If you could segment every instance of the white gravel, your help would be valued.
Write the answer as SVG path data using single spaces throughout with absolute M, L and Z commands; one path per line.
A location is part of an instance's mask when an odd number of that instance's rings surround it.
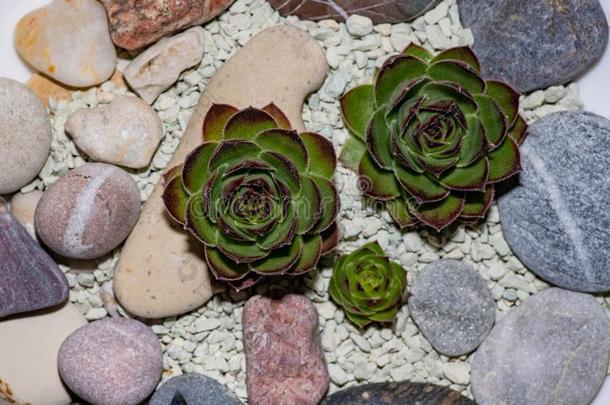
M 345 90 L 370 81 L 375 69 L 389 56 L 401 50 L 411 41 L 434 50 L 473 44 L 472 32 L 462 28 L 455 0 L 445 0 L 440 5 L 412 23 L 373 25 L 368 18 L 352 16 L 345 25 L 331 20 L 316 23 L 281 17 L 263 0 L 237 0 L 227 13 L 218 20 L 205 25 L 206 49 L 201 65 L 182 74 L 180 81 L 160 96 L 153 106 L 164 122 L 165 138 L 148 169 L 132 173 L 140 188 L 143 201 L 149 196 L 177 145 L 197 101 L 208 80 L 220 66 L 258 31 L 281 22 L 297 25 L 306 30 L 324 47 L 330 68 L 329 75 L 320 91 L 312 95 L 302 112 L 309 130 L 316 131 L 331 139 L 338 151 L 347 137 L 340 115 L 338 98 Z M 527 270 L 511 253 L 502 235 L 497 208 L 493 206 L 486 222 L 475 230 L 459 227 L 455 233 L 438 237 L 425 231 L 401 233 L 385 212 L 363 205 L 356 175 L 339 166 L 336 181 L 343 205 L 339 218 L 343 239 L 338 248 L 339 253 L 350 252 L 368 241 L 377 240 L 391 257 L 407 268 L 409 281 L 427 264 L 441 258 L 462 259 L 472 264 L 489 283 L 500 316 L 519 302 L 547 285 Z M 351 325 L 329 299 L 327 288 L 332 271 L 330 260 L 325 260 L 318 271 L 306 278 L 303 290 L 315 303 L 319 311 L 323 345 L 329 365 L 332 392 L 340 388 L 368 382 L 399 380 L 425 381 L 450 386 L 470 396 L 469 357 L 450 359 L 435 352 L 411 320 L 406 304 L 401 309 L 393 327 L 370 328 L 362 332 Z M 196 371 L 216 378 L 246 400 L 245 375 L 241 320 L 245 294 L 225 291 L 200 309 L 189 314 L 156 322 L 153 327 L 164 347 L 165 378 L 181 373 Z M 108 103 L 128 90 L 106 83 L 96 89 L 74 93 L 72 103 L 51 101 L 49 105 L 54 137 L 51 155 L 39 178 L 22 190 L 44 189 L 69 170 L 84 163 L 83 158 L 62 129 L 69 112 Z M 71 286 L 70 300 L 78 305 L 89 320 L 124 313 L 111 296 L 111 281 L 119 250 L 95 262 L 61 264 Z M 528 122 L 555 111 L 581 108 L 576 84 L 557 86 L 522 97 L 521 109 Z M 287 281 L 274 288 L 289 288 L 292 284 Z M 95 271 L 82 273 L 81 268 Z

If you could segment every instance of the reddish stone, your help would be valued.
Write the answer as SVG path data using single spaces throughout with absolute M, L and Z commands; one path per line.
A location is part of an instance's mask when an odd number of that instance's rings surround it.
M 350 15 L 357 14 L 371 18 L 374 23 L 395 23 L 409 21 L 428 11 L 441 0 L 269 0 L 272 6 L 278 10 L 282 15 L 295 15 L 301 18 L 314 20 L 335 19 L 343 21 Z
M 234 0 L 100 0 L 106 9 L 108 15 L 111 35 L 113 42 L 119 47 L 130 50 L 134 50 L 155 42 L 162 37 L 176 32 L 188 27 L 201 24 L 214 18 L 221 13 L 231 4 Z
M 250 405 L 314 405 L 320 402 L 329 387 L 329 376 L 321 346 L 317 310 L 306 296 L 292 294 L 276 300 L 257 295 L 251 298 L 245 305 L 243 316 L 244 342 L 246 355 L 248 400 Z

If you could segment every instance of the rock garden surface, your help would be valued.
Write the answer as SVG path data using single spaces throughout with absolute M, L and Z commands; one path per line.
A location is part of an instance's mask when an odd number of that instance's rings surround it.
M 303 302 L 287 302 L 298 309 L 296 314 L 280 310 L 276 322 L 295 325 L 302 331 L 300 343 L 287 331 L 278 338 L 307 348 L 302 355 L 313 365 L 298 374 L 314 386 L 300 385 L 310 398 L 323 394 L 317 391 L 329 384 L 329 394 L 357 385 L 359 390 L 327 397 L 325 404 L 353 404 L 352 397 L 375 392 L 394 393 L 397 402 L 418 397 L 425 388 L 415 383 L 432 383 L 455 391 L 440 388 L 428 395 L 452 404 L 469 404 L 474 393 L 482 404 L 499 403 L 510 390 L 528 382 L 521 374 L 527 359 L 513 356 L 510 348 L 520 344 L 555 352 L 547 367 L 536 370 L 536 387 L 530 399 L 546 389 L 560 393 L 561 379 L 556 375 L 572 355 L 592 366 L 581 374 L 576 371 L 565 378 L 589 399 L 605 377 L 609 354 L 603 308 L 610 308 L 610 299 L 548 289 L 545 280 L 579 292 L 609 290 L 608 282 L 594 267 L 609 260 L 595 256 L 607 245 L 607 226 L 598 228 L 580 215 L 583 208 L 561 198 L 567 189 L 577 187 L 583 194 L 599 187 L 597 177 L 585 175 L 592 184 L 579 184 L 568 176 L 556 176 L 561 167 L 574 163 L 581 171 L 592 170 L 578 155 L 592 128 L 608 131 L 608 121 L 582 113 L 576 84 L 560 85 L 573 77 L 558 78 L 552 87 L 522 96 L 520 107 L 532 133 L 542 138 L 562 135 L 571 142 L 561 145 L 549 142 L 536 146 L 539 139 L 527 139 L 523 156 L 527 181 L 493 205 L 484 224 L 474 228 L 455 226 L 441 236 L 425 231 L 401 232 L 387 213 L 365 204 L 356 175 L 340 165 L 334 179 L 343 204 L 338 217 L 341 239 L 338 254 L 348 253 L 371 241 L 378 241 L 390 259 L 397 261 L 408 271 L 408 290 L 414 294 L 399 310 L 395 324 L 358 330 L 329 298 L 332 259 L 322 260 L 318 270 L 299 280 L 264 283 L 247 292 L 237 292 L 218 285 L 218 293 L 200 308 L 200 303 L 213 293 L 208 279 L 199 279 L 186 266 L 180 277 L 204 289 L 176 305 L 170 298 L 145 299 L 137 311 L 158 311 L 174 315 L 149 322 L 162 347 L 162 388 L 152 397 L 152 404 L 185 403 L 209 390 L 224 403 L 247 401 L 247 384 L 266 384 L 264 367 L 272 368 L 274 360 L 263 348 L 243 343 L 250 331 L 270 326 L 258 310 L 268 304 L 258 297 L 244 306 L 249 297 L 265 292 L 295 292 L 309 296 L 319 316 Z M 50 211 L 38 230 L 46 243 L 74 259 L 55 258 L 69 282 L 69 306 L 48 319 L 42 316 L 27 326 L 42 333 L 51 325 L 61 325 L 40 344 L 58 349 L 64 339 L 85 323 L 104 319 L 76 331 L 64 344 L 59 354 L 70 351 L 72 364 L 60 356 L 60 372 L 68 377 L 70 387 L 85 398 L 120 403 L 124 398 L 100 398 L 93 383 L 72 375 L 75 360 L 111 350 L 103 341 L 98 346 L 81 347 L 88 334 L 102 335 L 134 349 L 130 354 L 138 359 L 130 372 L 146 367 L 143 385 L 154 384 L 160 370 L 151 336 L 116 317 L 128 315 L 113 296 L 114 273 L 122 248 L 112 250 L 124 240 L 138 215 L 137 191 L 143 204 L 155 189 L 182 136 L 201 95 L 217 70 L 257 33 L 280 22 L 296 26 L 308 32 L 324 50 L 329 72 L 321 88 L 309 97 L 302 109 L 303 126 L 331 140 L 338 151 L 348 137 L 341 118 L 338 98 L 356 85 L 368 82 L 377 66 L 412 42 L 436 50 L 475 44 L 472 30 L 463 28 L 456 0 L 444 0 L 411 23 L 374 24 L 371 19 L 352 15 L 346 22 L 301 20 L 294 16 L 282 17 L 266 0 L 238 0 L 217 19 L 179 34 L 201 39 L 203 57 L 198 49 L 184 50 L 178 37 L 161 41 L 131 62 L 119 54 L 119 71 L 150 107 L 129 101 L 135 94 L 111 80 L 84 92 L 73 92 L 71 100 L 48 100 L 52 128 L 51 154 L 38 177 L 20 190 L 34 200 L 34 190 L 96 188 L 96 176 L 113 176 L 120 200 L 94 204 L 99 216 L 122 213 L 105 221 L 117 229 L 106 231 L 92 226 L 100 235 L 84 234 L 86 224 L 63 223 L 62 216 Z M 84 121 L 96 123 L 116 114 L 112 125 L 134 125 L 151 136 L 101 143 Z M 35 342 L 21 342 L 16 330 L 19 319 L 0 327 L 0 359 L 6 347 L 36 348 Z M 137 48 L 156 39 L 142 36 L 130 43 L 131 27 L 111 23 L 112 40 Z M 0 315 L 53 305 L 58 291 L 33 299 L 29 309 L 8 306 L 0 298 Z M 147 73 L 139 68 L 154 59 L 169 65 L 155 87 L 145 86 Z M 554 232 L 548 231 L 549 224 L 535 224 L 546 232 L 522 224 L 532 222 L 528 215 L 552 219 L 553 214 L 574 222 Z M 33 233 L 32 205 L 24 196 L 13 207 Z M 53 384 L 48 390 L 59 403 L 67 399 L 54 370 L 45 370 Z M 214 17 L 199 14 L 171 23 L 182 28 L 200 24 Z M 179 62 L 163 58 L 161 46 L 185 51 Z M 541 322 L 553 317 L 554 311 L 564 311 L 560 328 L 564 335 L 552 333 L 558 324 Z M 257 357 L 260 370 L 250 370 L 247 383 L 245 355 Z M 98 82 L 90 77 L 74 77 L 75 83 L 97 84 L 111 76 L 102 71 Z M 196 372 L 212 378 L 225 386 L 197 377 L 169 380 L 171 377 Z M 566 274 L 550 270 L 544 261 L 565 262 Z M 536 187 L 551 182 L 550 198 L 541 200 Z M 96 240 L 96 253 L 107 253 L 103 258 L 86 261 L 88 250 Z M 545 166 L 535 153 L 566 158 Z M 85 176 L 63 177 L 70 169 L 94 170 Z M 442 276 L 445 267 L 457 266 L 454 282 Z M 174 394 L 180 384 L 190 384 L 181 403 Z M 141 111 L 141 120 L 132 123 L 125 114 L 131 109 Z M 541 89 L 552 83 L 523 83 L 523 90 Z M 600 165 L 608 171 L 608 148 L 600 152 Z M 583 239 L 602 247 L 596 253 L 582 247 Z M 440 327 L 453 331 L 455 341 L 444 341 Z M 64 228 L 71 226 L 82 232 L 70 241 Z M 585 355 L 572 343 L 580 338 L 590 350 Z M 506 378 L 486 379 L 489 369 L 499 370 Z M 394 384 L 363 386 L 369 383 L 414 382 L 397 388 Z M 45 194 L 45 198 L 70 198 L 70 193 Z M 533 198 L 541 204 L 522 206 L 522 198 Z M 324 354 L 328 374 L 317 369 Z M 579 227 L 594 230 L 586 236 L 575 234 Z M 69 208 L 78 211 L 84 202 L 70 201 Z M 123 168 L 90 162 L 88 156 Z M 595 218 L 608 226 L 607 212 Z M 551 403 L 555 397 L 539 397 L 540 403 Z M 26 372 L 0 369 L 0 375 Z M 428 10 L 431 1 L 411 13 Z M 577 162 L 567 162 L 566 148 Z M 148 387 L 132 395 L 145 397 Z M 471 353 L 487 337 L 478 354 Z M 581 329 L 587 326 L 592 332 L 585 337 Z M 118 207 L 107 212 L 104 207 L 109 203 Z M 319 327 L 320 340 L 310 331 Z M 49 266 L 39 253 L 40 266 Z M 22 375 L 14 378 L 26 388 Z M 105 234 L 116 236 L 116 240 L 104 239 Z M 501 364 L 493 364 L 504 357 L 510 358 Z

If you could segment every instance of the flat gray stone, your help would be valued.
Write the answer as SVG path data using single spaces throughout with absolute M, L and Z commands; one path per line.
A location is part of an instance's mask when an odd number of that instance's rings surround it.
M 212 378 L 198 373 L 188 373 L 171 378 L 160 387 L 151 398 L 149 405 L 175 405 L 178 403 L 189 405 L 242 405 L 243 403 L 228 388 Z
M 483 73 L 490 78 L 505 80 L 521 92 L 526 92 L 568 82 L 584 72 L 602 56 L 608 40 L 608 23 L 603 10 L 598 0 L 523 0 L 517 1 L 495 0 L 458 0 L 461 22 L 472 30 L 475 38 L 474 49 L 482 62 Z
M 412 289 L 408 304 L 410 313 L 418 327 L 433 347 L 440 352 L 448 356 L 459 356 L 474 351 L 488 334 L 495 323 L 495 303 L 485 280 L 467 263 L 450 259 L 443 259 L 428 265 L 416 279 Z
M 500 320 L 474 356 L 471 375 L 472 389 L 476 402 L 480 405 L 508 404 L 513 405 L 569 405 L 590 403 L 604 382 L 610 359 L 610 331 L 605 312 L 592 296 L 553 288 L 537 293 L 509 312 Z
M 54 261 L 39 245 L 22 225 L 9 213 L 4 208 L 0 199 L 0 319 L 7 316 L 47 308 L 58 305 L 67 300 L 69 289 L 67 279 Z
M 530 127 L 530 133 L 521 148 L 523 170 L 520 176 L 520 185 L 509 192 L 499 200 L 500 218 L 505 238 L 512 250 L 529 269 L 550 283 L 571 290 L 587 292 L 601 292 L 610 290 L 610 187 L 610 121 L 590 113 L 582 112 L 563 112 L 544 117 Z

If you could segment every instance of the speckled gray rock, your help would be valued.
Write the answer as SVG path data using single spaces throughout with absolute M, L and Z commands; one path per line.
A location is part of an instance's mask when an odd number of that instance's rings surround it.
M 52 137 L 51 126 L 45 107 L 35 93 L 22 84 L 10 79 L 0 78 L 0 194 L 6 194 L 14 192 L 26 185 L 35 178 L 44 165 L 49 155 Z
M 184 404 L 189 405 L 239 405 L 244 404 L 228 388 L 212 378 L 199 373 L 188 373 L 171 378 L 158 389 L 149 401 L 149 405 L 175 405 L 177 396 L 181 396 Z
M 427 266 L 414 282 L 408 304 L 410 313 L 420 330 L 435 349 L 448 356 L 459 356 L 470 352 L 477 348 L 490 331 L 495 321 L 495 303 L 484 279 L 467 263 L 450 259 L 443 259 L 435 262 Z
M 159 95 L 177 81 L 182 71 L 199 63 L 203 57 L 204 47 L 204 30 L 200 27 L 194 27 L 186 31 L 168 38 L 163 39 L 140 54 L 125 68 L 123 73 L 126 80 L 133 89 L 145 101 L 152 104 Z
M 367 384 L 349 388 L 343 390 L 335 393 L 326 398 L 321 405 L 440 405 L 474 405 L 473 401 L 463 396 L 459 393 L 447 387 L 443 387 L 431 384 L 404 381 L 400 382 Z
M 125 240 L 138 218 L 141 202 L 140 193 L 136 183 L 126 172 L 117 167 L 100 163 L 88 163 L 70 172 L 53 184 L 46 190 L 38 204 L 35 215 L 35 226 L 38 235 L 47 246 L 60 255 L 75 259 L 93 259 L 110 252 Z
M 590 403 L 605 379 L 610 359 L 610 336 L 608 320 L 603 309 L 592 296 L 553 288 L 537 293 L 509 312 L 501 319 L 474 355 L 471 376 L 473 394 L 478 404 L 483 405 L 509 404 L 514 405 L 569 405 Z
M 475 40 L 474 49 L 482 62 L 483 73 L 490 78 L 501 79 L 506 81 L 522 92 L 566 83 L 584 72 L 601 57 L 608 41 L 608 24 L 604 13 L 598 0 L 523 0 L 517 1 L 495 0 L 458 0 L 459 8 L 462 24 L 472 29 Z
M 68 297 L 68 281 L 57 265 L 30 235 L 24 227 L 2 206 L 2 202 L 0 199 L 0 319 L 6 316 L 51 307 L 66 301 Z
M 110 318 L 94 322 L 80 328 L 71 334 L 60 347 L 58 358 L 58 366 L 61 378 L 72 391 L 80 397 L 93 404 L 114 405 L 125 405 L 138 404 L 150 395 L 159 381 L 163 368 L 161 345 L 156 336 L 149 327 L 135 320 L 124 318 Z
M 499 205 L 501 222 L 505 238 L 513 251 L 528 268 L 549 282 L 564 288 L 586 292 L 610 291 L 610 189 L 608 183 L 610 176 L 610 120 L 586 112 L 563 112 L 544 117 L 530 127 L 530 134 L 521 148 L 523 170 L 520 177 L 520 185 L 501 198 Z
M 84 108 L 77 111 L 69 116 L 64 126 L 65 130 L 72 138 L 78 147 L 88 155 L 97 161 L 114 164 L 135 169 L 144 168 L 148 166 L 163 136 L 163 124 L 159 116 L 147 103 L 136 97 L 124 96 L 119 96 L 108 105 L 88 109 Z

